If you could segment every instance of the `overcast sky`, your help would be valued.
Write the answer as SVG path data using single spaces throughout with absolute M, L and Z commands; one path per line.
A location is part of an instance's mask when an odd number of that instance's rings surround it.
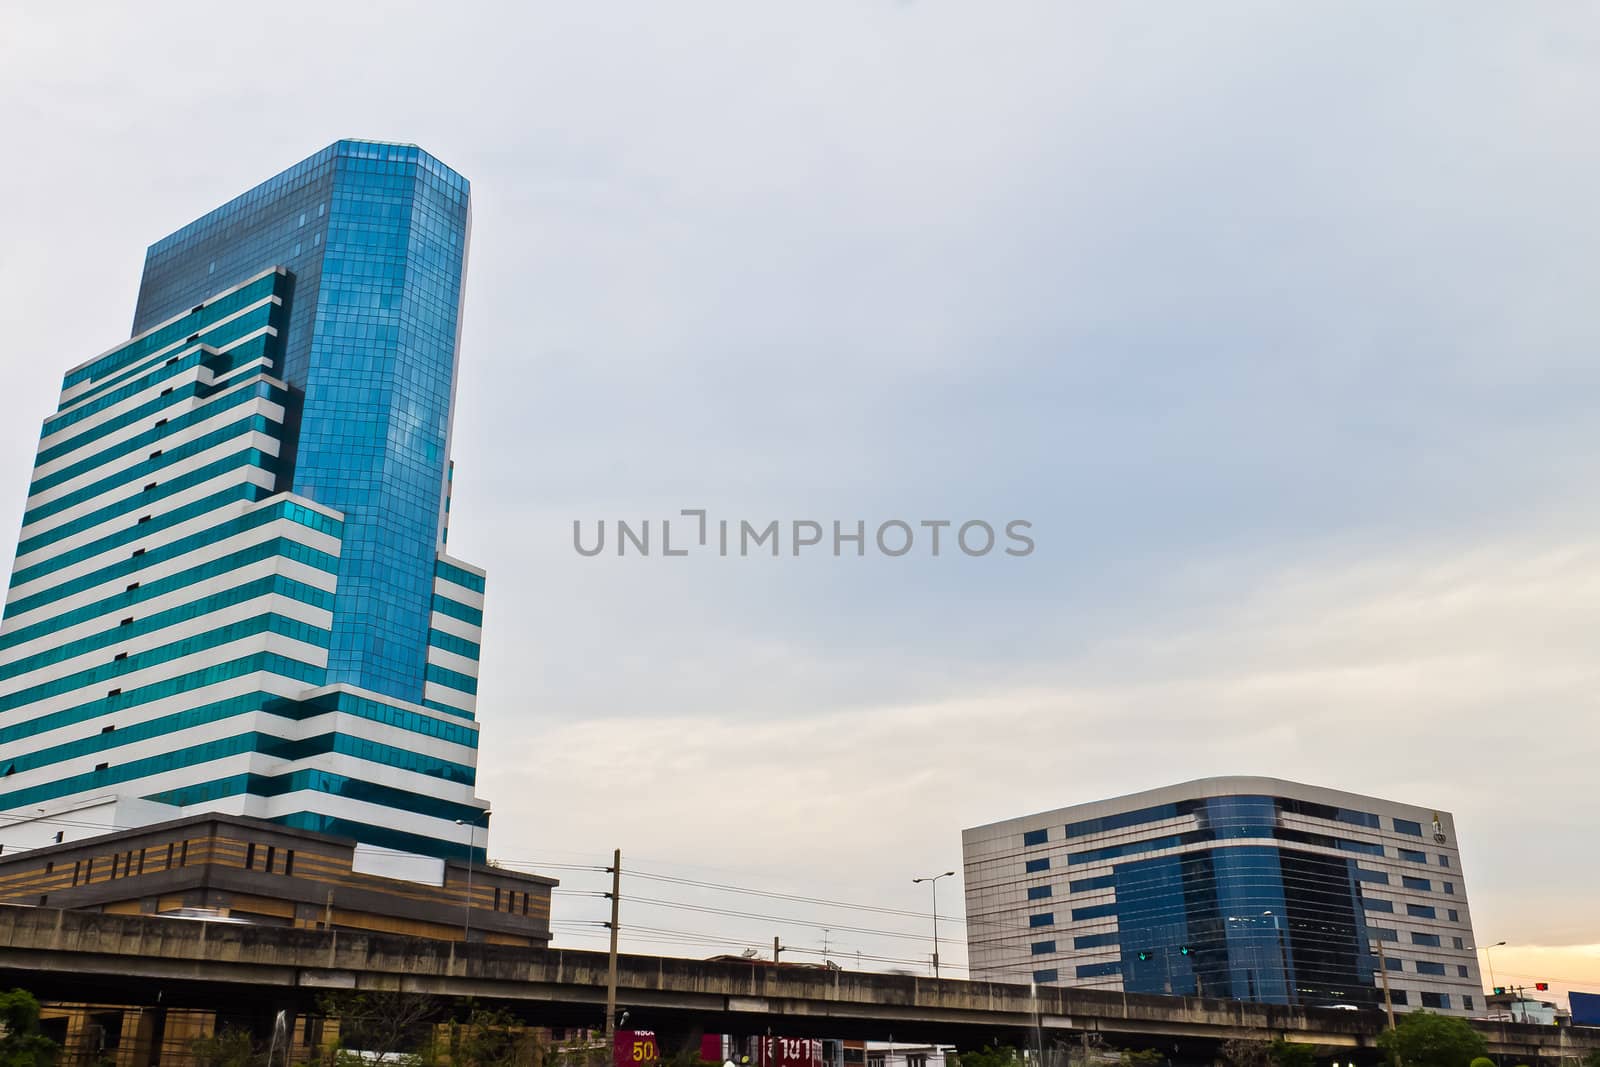
M 456 428 L 452 551 L 490 571 L 481 694 L 481 794 L 496 806 L 491 853 L 513 862 L 597 864 L 616 846 L 648 872 L 922 911 L 927 897 L 909 878 L 959 867 L 962 827 L 1208 774 L 1269 773 L 1454 811 L 1479 940 L 1511 942 L 1494 956 L 1498 976 L 1600 987 L 1597 613 L 1600 609 L 1600 262 L 1599 13 L 1590 3 L 854 3 L 78 5 L 11 1 L 0 10 L 0 359 L 0 530 L 17 528 L 41 418 L 54 408 L 63 370 L 127 338 L 145 247 L 179 226 L 341 136 L 416 142 L 471 179 L 475 214 Z M 580 558 L 570 524 L 666 518 L 696 506 L 733 521 L 1030 520 L 1033 555 L 763 558 Z M 915 959 L 926 945 L 837 928 L 923 933 L 921 920 L 632 882 L 631 893 L 830 924 L 830 948 Z M 796 925 L 630 904 L 626 925 L 817 947 L 823 932 Z M 600 945 L 593 897 L 557 897 L 558 944 Z M 556 870 L 578 892 L 599 886 L 593 873 Z M 712 952 L 634 937 L 640 950 Z

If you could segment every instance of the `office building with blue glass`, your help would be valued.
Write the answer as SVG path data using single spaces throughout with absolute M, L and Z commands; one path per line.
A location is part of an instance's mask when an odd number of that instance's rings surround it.
M 475 796 L 476 692 L 485 574 L 445 553 L 451 486 L 450 450 L 470 217 L 468 181 L 415 146 L 342 140 L 162 239 L 148 249 L 130 340 L 65 372 L 58 409 L 45 417 L 0 631 L 0 810 L 17 816 L 7 836 L 48 834 L 44 842 L 205 811 L 250 816 L 427 857 L 481 856 L 487 806 Z
M 1269 778 L 1233 777 L 1207 779 L 964 830 L 963 847 L 969 958 L 972 978 L 1083 986 L 1142 993 L 1185 995 L 1302 1005 L 1381 1006 L 1385 973 L 1394 1006 L 1468 1015 L 1484 1010 L 1479 970 L 1453 817 L 1447 812 Z

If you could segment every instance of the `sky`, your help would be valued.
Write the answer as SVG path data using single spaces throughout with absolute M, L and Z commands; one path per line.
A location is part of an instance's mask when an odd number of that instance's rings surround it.
M 589 4 L 74 4 L 11 0 L 0 11 L 0 367 L 0 529 L 18 526 L 40 421 L 55 405 L 63 370 L 126 339 L 147 245 L 341 136 L 416 142 L 472 180 L 474 221 L 455 430 L 451 550 L 490 572 L 482 665 L 480 794 L 494 804 L 491 855 L 561 876 L 556 944 L 600 946 L 602 865 L 624 850 L 625 896 L 717 910 L 628 903 L 624 947 L 690 955 L 784 942 L 877 966 L 924 967 L 928 875 L 960 867 L 961 828 L 1210 774 L 1271 774 L 1454 812 L 1475 924 L 1500 980 L 1600 989 L 1597 612 L 1600 608 L 1600 442 L 1593 416 L 1600 393 L 1600 141 L 1600 12 L 1588 3 L 1017 3 L 892 2 Z M 1031 554 L 864 556 L 581 556 L 572 523 L 659 522 L 693 509 L 750 523 L 944 521 L 1030 522 Z M 944 962 L 961 974 L 959 877 L 940 884 Z M 732 893 L 685 880 L 877 906 L 881 913 Z

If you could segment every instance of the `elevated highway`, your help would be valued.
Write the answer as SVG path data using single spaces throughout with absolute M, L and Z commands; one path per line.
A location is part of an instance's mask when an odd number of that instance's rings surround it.
M 608 963 L 605 953 L 456 943 L 376 934 L 226 924 L 44 908 L 0 907 L 0 986 L 22 986 L 45 1000 L 148 1006 L 228 1008 L 247 1005 L 262 1013 L 314 1011 L 317 1000 L 332 990 L 399 990 L 504 1006 L 535 1025 L 599 1027 L 603 1022 Z M 711 1032 L 951 1043 L 966 1049 L 988 1044 L 1079 1043 L 1085 1034 L 1107 1047 L 1164 1049 L 1176 1060 L 1206 1062 L 1217 1044 L 1230 1038 L 1285 1039 L 1315 1044 L 1338 1062 L 1374 1063 L 1382 1016 L 1372 1013 L 1045 986 L 1034 995 L 1026 985 L 921 978 L 798 966 L 625 955 L 619 959 L 618 1004 L 630 1012 L 630 1026 L 672 1034 Z M 1476 1022 L 1495 1053 L 1515 1063 L 1581 1058 L 1600 1048 L 1600 1030 Z

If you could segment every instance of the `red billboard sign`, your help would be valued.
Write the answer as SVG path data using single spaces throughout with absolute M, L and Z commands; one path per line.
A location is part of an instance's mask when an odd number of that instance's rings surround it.
M 655 1031 L 617 1030 L 614 1034 L 614 1067 L 652 1067 L 659 1061 L 659 1052 Z

